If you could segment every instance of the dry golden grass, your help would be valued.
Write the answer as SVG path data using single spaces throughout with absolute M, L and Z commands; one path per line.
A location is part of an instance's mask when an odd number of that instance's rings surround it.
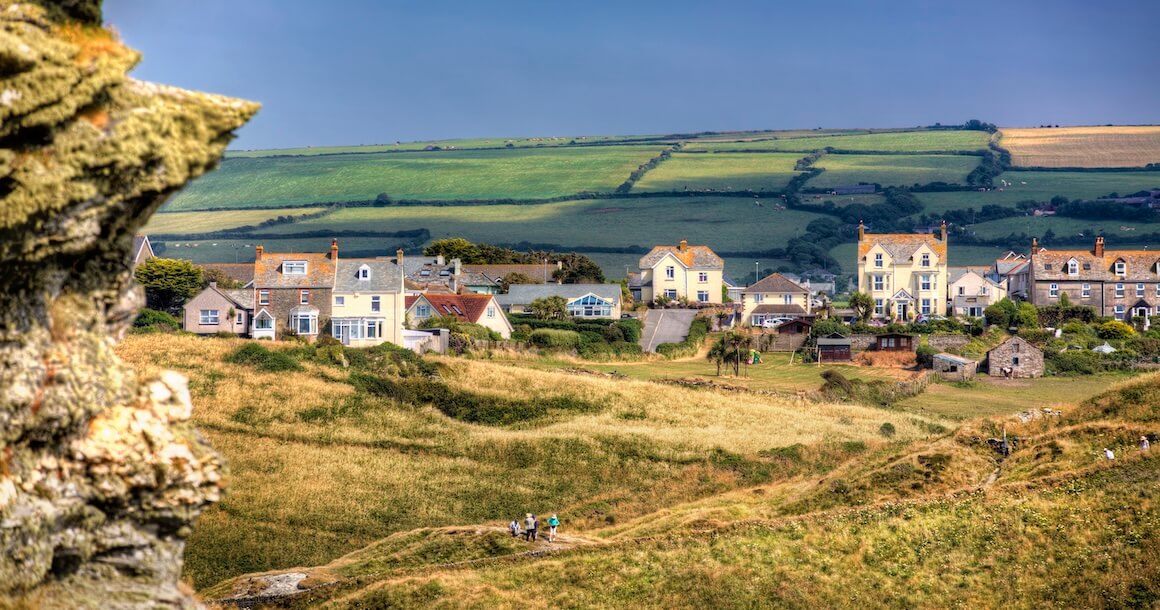
M 1018 167 L 1069 167 L 1086 168 L 1141 167 L 1151 163 L 1160 163 L 1160 126 L 1096 126 L 1090 127 L 1041 128 L 1002 128 L 1000 145 L 1010 151 L 1013 164 Z

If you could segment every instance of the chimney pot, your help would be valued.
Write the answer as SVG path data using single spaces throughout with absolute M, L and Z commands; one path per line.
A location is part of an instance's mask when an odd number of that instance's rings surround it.
M 1104 236 L 1097 236 L 1095 239 L 1094 255 L 1098 258 L 1102 258 L 1104 255 Z
M 338 256 L 338 246 L 337 239 L 332 239 L 331 250 L 331 257 L 330 255 L 331 260 L 337 260 Z
M 261 245 L 257 245 L 255 248 L 256 260 L 259 261 L 263 258 L 264 247 Z
M 941 224 L 941 240 L 946 243 L 947 240 L 947 224 L 944 219 Z
M 858 229 L 858 235 L 859 241 L 863 240 L 865 235 L 865 228 L 864 223 L 860 218 Z
M 687 250 L 688 246 L 688 244 L 687 240 L 682 239 L 679 243 L 679 251 L 683 252 Z

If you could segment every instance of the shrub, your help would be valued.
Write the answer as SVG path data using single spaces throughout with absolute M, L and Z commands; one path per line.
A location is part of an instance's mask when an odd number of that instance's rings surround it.
M 260 344 L 251 342 L 240 347 L 224 358 L 226 362 L 251 366 L 259 370 L 271 372 L 288 371 L 296 371 L 302 369 L 301 365 L 286 353 L 282 351 L 272 351 Z
M 896 429 L 894 425 L 890 422 L 886 422 L 881 425 L 879 429 L 879 434 L 886 438 L 890 438 L 894 437 L 896 433 Z
M 172 331 L 180 328 L 181 324 L 175 317 L 165 312 L 151 309 L 141 309 L 134 321 L 133 326 L 137 328 L 153 328 L 162 331 Z
M 1083 322 L 1077 321 L 1072 321 L 1064 324 L 1061 329 L 1063 333 L 1090 337 L 1095 336 L 1095 330 L 1089 325 Z
M 1107 370 L 1107 363 L 1103 357 L 1096 353 L 1084 350 L 1071 350 L 1064 352 L 1045 352 L 1045 363 L 1049 371 L 1055 374 L 1064 375 L 1095 374 Z
M 617 322 L 616 326 L 620 329 L 624 336 L 624 340 L 628 342 L 635 343 L 639 342 L 641 337 L 643 324 L 639 319 L 624 319 Z
M 928 345 L 920 345 L 915 352 L 917 363 L 921 368 L 931 368 L 933 365 L 933 356 L 938 353 L 938 350 Z
M 692 321 L 687 338 L 679 343 L 663 343 L 656 347 L 656 352 L 670 359 L 681 357 L 687 357 L 696 355 L 709 332 L 709 321 L 705 318 L 697 318 Z
M 531 344 L 539 347 L 553 349 L 575 349 L 580 345 L 581 334 L 575 331 L 567 330 L 545 329 L 537 329 L 531 333 L 529 340 Z
M 1121 321 L 1111 320 L 1098 325 L 1096 329 L 1096 333 L 1100 338 L 1108 340 L 1117 340 L 1126 339 L 1135 334 L 1135 330 L 1129 325 Z

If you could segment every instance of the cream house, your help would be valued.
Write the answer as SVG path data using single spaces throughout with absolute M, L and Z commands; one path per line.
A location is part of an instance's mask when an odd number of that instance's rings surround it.
M 701 303 L 722 303 L 722 293 L 724 261 L 706 246 L 690 246 L 684 239 L 676 246 L 656 246 L 640 260 L 641 284 L 641 299 L 646 302 L 662 297 L 674 300 L 682 298 Z
M 760 326 L 768 319 L 783 317 L 800 317 L 810 313 L 810 291 L 778 273 L 773 273 L 741 291 L 742 320 L 752 326 Z
M 947 224 L 942 224 L 940 237 L 924 234 L 866 234 L 864 226 L 860 222 L 858 248 L 858 290 L 870 295 L 874 303 L 874 318 L 908 321 L 919 315 L 946 315 L 947 259 Z
M 403 276 L 403 267 L 396 262 L 403 256 L 400 250 L 398 259 L 342 259 L 337 262 L 331 308 L 331 335 L 346 345 L 358 347 L 372 346 L 387 342 L 402 346 L 404 342 L 402 333 L 405 315 Z
M 406 314 L 415 328 L 431 317 L 454 317 L 461 321 L 481 325 L 500 334 L 505 339 L 510 338 L 513 328 L 494 295 L 466 293 L 462 294 L 432 293 L 406 296 Z
M 948 302 L 953 316 L 982 317 L 985 308 L 1006 297 L 1008 293 L 1005 285 L 987 276 L 991 267 L 957 267 L 948 269 Z

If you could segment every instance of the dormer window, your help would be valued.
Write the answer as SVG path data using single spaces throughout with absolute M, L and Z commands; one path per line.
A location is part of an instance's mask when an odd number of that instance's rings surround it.
M 1077 275 L 1079 271 L 1079 267 L 1078 262 L 1074 260 L 1070 260 L 1068 263 L 1068 275 Z
M 921 263 L 920 263 L 922 267 L 930 267 L 930 255 L 925 253 L 921 257 Z
M 1091 269 L 1091 264 L 1089 263 L 1084 263 L 1082 267 L 1084 271 L 1090 271 Z
M 362 265 L 358 270 L 357 275 L 358 280 L 370 280 L 370 268 L 366 265 Z
M 1048 263 L 1045 263 L 1044 266 L 1044 270 L 1047 271 L 1051 271 L 1052 269 L 1052 264 Z
M 285 261 L 283 264 L 283 275 L 306 275 L 307 271 L 307 265 L 306 261 Z
M 884 260 L 883 254 L 879 253 L 875 255 L 874 266 L 877 268 L 882 268 L 884 265 Z
M 1126 275 L 1126 263 L 1122 261 L 1117 261 L 1114 268 L 1116 275 L 1122 276 Z

